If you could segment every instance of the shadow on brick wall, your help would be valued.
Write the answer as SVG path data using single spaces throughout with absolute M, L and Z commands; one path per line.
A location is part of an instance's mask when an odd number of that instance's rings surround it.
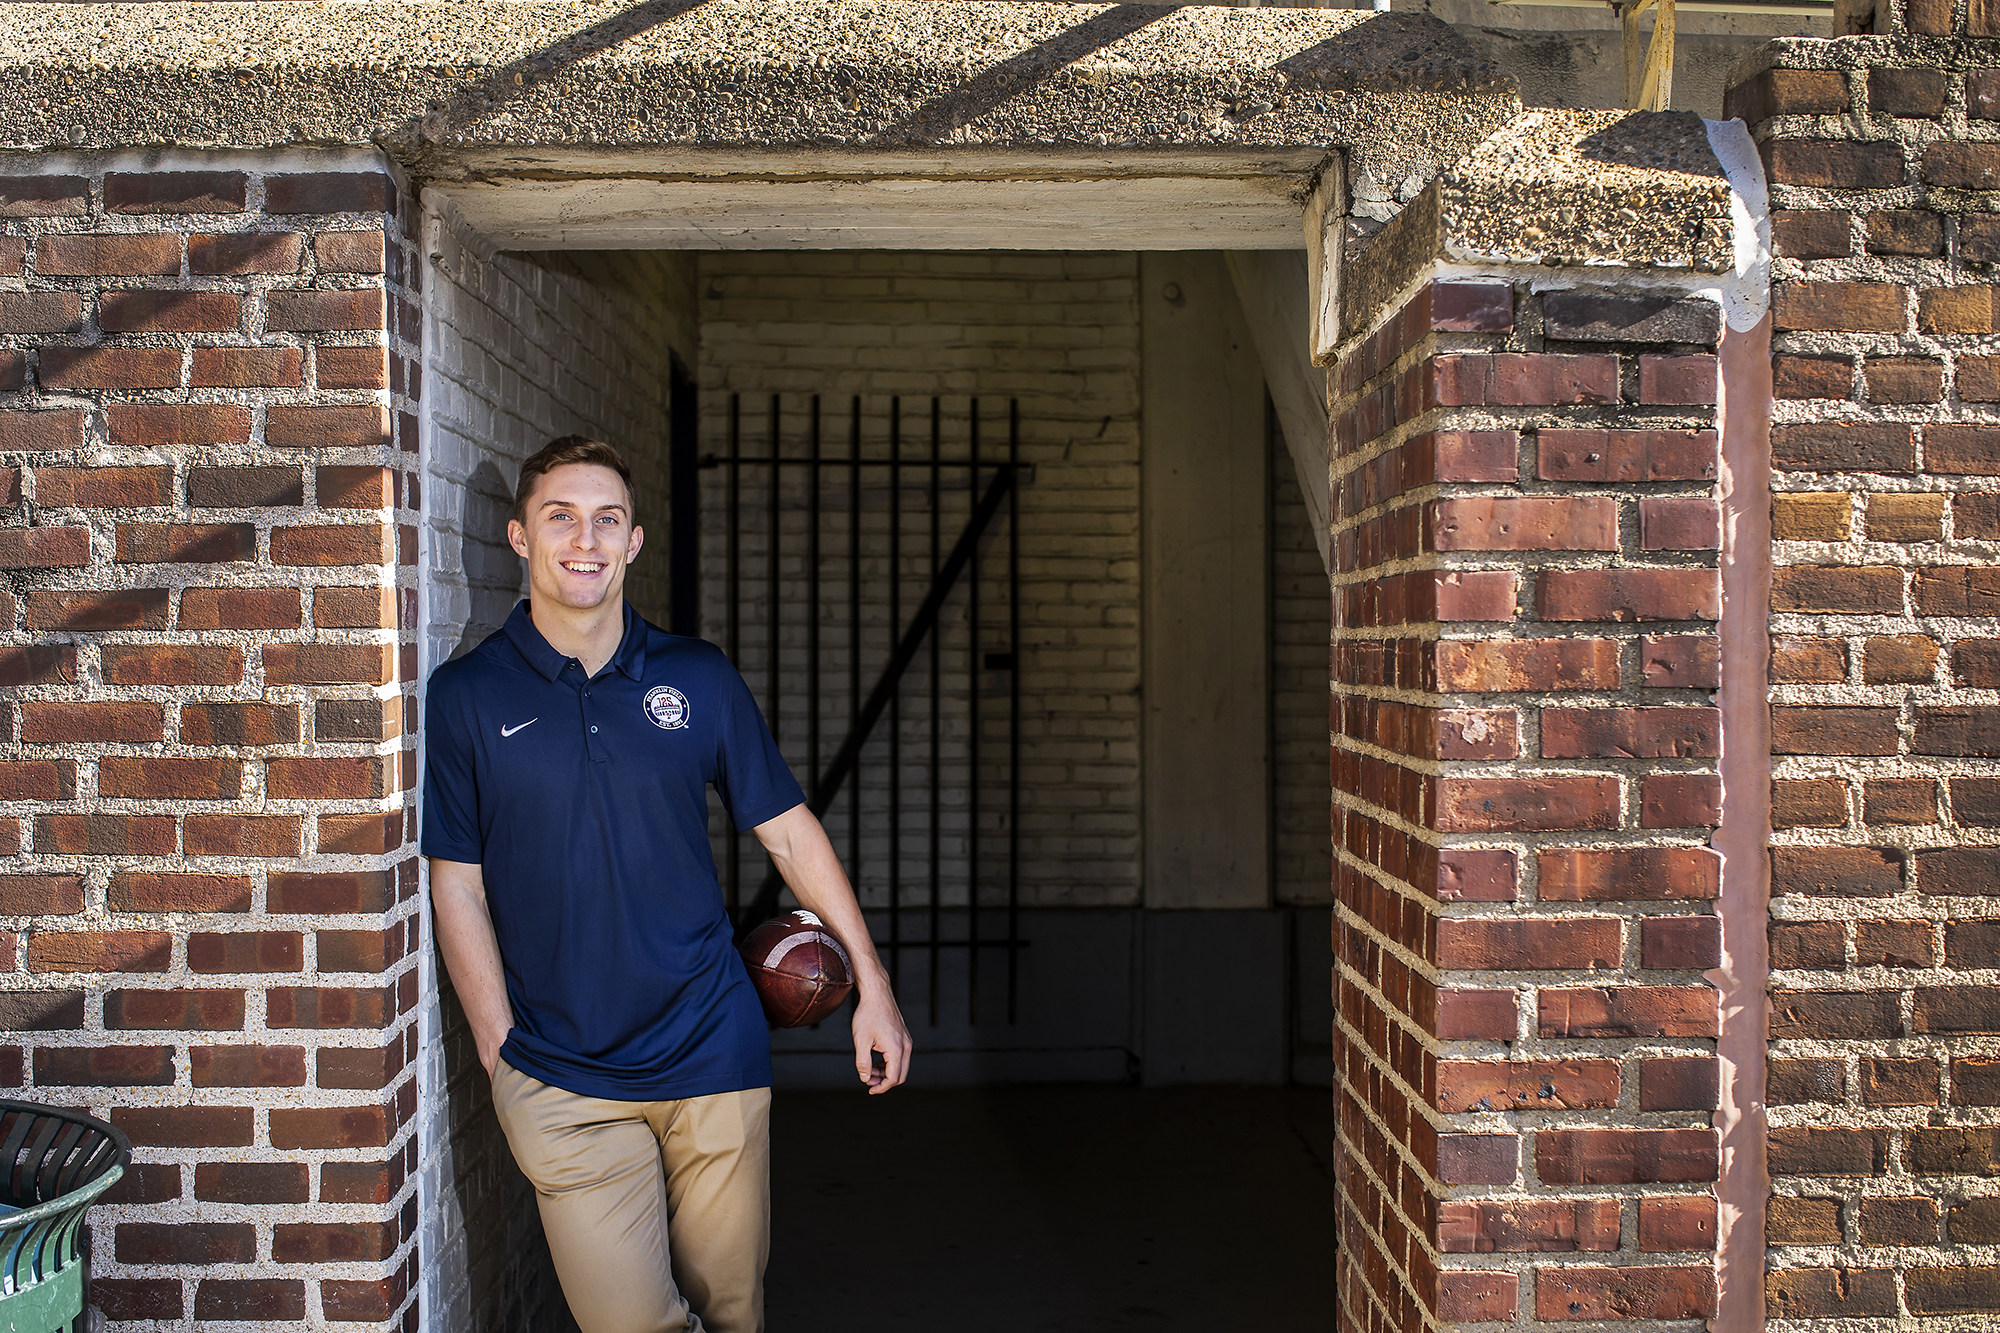
M 465 1301 L 453 1303 L 443 1324 L 457 1333 L 576 1333 L 577 1327 L 564 1300 L 542 1230 L 532 1188 L 515 1163 L 492 1109 L 489 1079 L 477 1061 L 475 1046 L 460 1003 L 440 970 L 440 1014 L 446 1054 L 446 1079 L 453 1190 L 462 1227 Z
M 523 579 L 521 560 L 509 545 L 506 531 L 513 503 L 513 489 L 493 461 L 483 461 L 467 481 L 461 559 L 470 597 L 470 615 L 453 657 L 461 656 L 501 628 L 520 596 Z

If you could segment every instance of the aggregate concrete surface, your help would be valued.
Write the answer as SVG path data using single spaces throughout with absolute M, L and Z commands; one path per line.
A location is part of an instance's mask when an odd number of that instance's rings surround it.
M 1331 1099 L 1326 1089 L 1268 1087 L 1155 1089 L 1043 1086 L 941 1092 L 907 1087 L 884 1097 L 837 1093 L 779 1093 L 773 1119 L 774 1235 L 767 1294 L 770 1328 L 850 1333 L 1080 1333 L 1319 1329 L 1330 1326 L 1325 1296 L 1335 1239 Z
M 459 150 L 478 145 L 894 149 L 933 145 L 1025 149 L 1228 150 L 1285 145 L 1349 148 L 1358 202 L 1387 216 L 1434 172 L 1519 110 L 1512 84 L 1448 25 L 1428 16 L 1345 10 L 895 0 L 655 0 L 637 5 L 516 0 L 439 3 L 336 0 L 226 6 L 13 4 L 0 51 L 0 147 L 27 149 L 174 146 L 252 147 L 383 144 L 421 178 L 453 175 Z
M 1493 136 L 1440 174 L 1441 216 L 1453 258 L 1498 258 L 1549 264 L 1617 264 L 1717 272 L 1727 268 L 1733 252 L 1729 183 L 1707 140 L 1702 119 L 1688 112 L 1634 112 L 1536 109 Z
M 1343 282 L 1343 325 L 1352 335 L 1434 260 L 1716 274 L 1728 270 L 1733 254 L 1730 184 L 1706 137 L 1704 122 L 1693 113 L 1535 109 L 1527 111 L 1445 168 L 1389 225 L 1347 252 Z

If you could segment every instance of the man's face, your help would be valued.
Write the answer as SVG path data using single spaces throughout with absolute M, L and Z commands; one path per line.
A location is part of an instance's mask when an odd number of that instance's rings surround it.
M 632 524 L 629 495 L 622 479 L 612 469 L 590 463 L 558 466 L 542 476 L 528 502 L 525 520 L 511 520 L 508 529 L 510 545 L 528 561 L 530 596 L 537 604 L 552 603 L 584 611 L 621 599 L 625 568 L 640 552 L 644 532 Z

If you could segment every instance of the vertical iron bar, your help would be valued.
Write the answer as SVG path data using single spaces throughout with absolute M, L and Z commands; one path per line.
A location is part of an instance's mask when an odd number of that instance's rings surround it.
M 1275 406 L 1267 390 L 1265 397 L 1265 544 L 1264 561 L 1266 573 L 1265 629 L 1266 767 L 1267 798 L 1266 807 L 1267 888 L 1271 904 L 1278 903 L 1279 870 L 1278 740 L 1277 605 L 1279 593 L 1276 563 L 1276 496 L 1273 482 L 1274 466 L 1280 458 L 1287 457 Z M 1298 997 L 1295 987 L 1290 993 L 1295 1001 Z
M 1021 684 L 1022 658 L 1019 593 L 1019 522 L 1021 483 L 1019 472 L 1020 423 L 1018 399 L 1009 401 L 1008 469 L 1013 484 L 1009 493 L 1007 577 L 1008 581 L 1010 678 L 1009 687 L 1008 852 L 1007 988 L 1009 1025 L 1016 1023 L 1019 947 L 1020 771 Z
M 821 497 L 820 492 L 821 430 L 821 407 L 819 394 L 811 397 L 809 432 L 810 465 L 808 469 L 808 546 L 806 573 L 808 593 L 807 617 L 808 697 L 807 703 L 808 741 L 807 771 L 816 784 L 820 771 L 821 701 L 820 696 L 820 557 Z
M 700 635 L 700 549 L 699 520 L 700 460 L 697 394 L 694 375 L 680 355 L 670 350 L 668 415 L 669 489 L 668 505 L 669 599 L 669 629 L 672 634 L 692 637 Z
M 929 866 L 930 1022 L 934 1027 L 939 1021 L 939 1000 L 941 864 L 941 656 L 942 618 L 931 629 L 929 639 L 930 733 L 929 738 Z M 930 556 L 931 586 L 935 586 L 940 566 L 942 486 L 941 453 L 941 400 L 935 397 L 931 401 Z
M 893 988 L 900 989 L 901 806 L 902 790 L 900 751 L 900 676 L 891 696 L 889 715 L 889 922 L 890 968 Z M 888 624 L 892 650 L 902 633 L 900 617 L 901 436 L 900 431 L 900 397 L 892 397 L 890 404 L 889 435 L 890 459 L 889 605 Z
M 849 460 L 848 587 L 849 728 L 858 721 L 861 709 L 861 465 L 861 397 L 855 394 L 851 406 Z M 858 897 L 861 881 L 862 760 L 858 753 L 849 783 L 850 850 L 848 872 Z
M 1266 803 L 1267 890 L 1271 904 L 1280 905 L 1279 808 L 1278 598 L 1280 594 L 1277 539 L 1276 478 L 1282 474 L 1274 469 L 1288 457 L 1274 403 L 1267 389 L 1265 396 L 1264 506 L 1265 536 L 1264 564 L 1266 588 L 1264 644 L 1266 714 L 1265 721 L 1267 798 Z M 1302 1013 L 1303 991 L 1297 915 L 1285 913 L 1285 1068 L 1288 1076 L 1296 1063 L 1305 1028 Z
M 727 494 L 726 629 L 727 651 L 732 667 L 740 664 L 740 531 L 741 409 L 740 394 L 732 393 L 729 404 Z M 733 923 L 740 911 L 742 868 L 742 833 L 731 821 L 728 854 L 728 912 Z
M 767 664 L 768 726 L 781 745 L 780 615 L 781 437 L 781 397 L 775 393 L 771 397 L 769 419 L 769 437 L 767 565 Z
M 980 839 L 981 781 L 980 766 L 982 669 L 980 631 L 980 552 L 975 542 L 968 573 L 968 676 L 969 730 L 967 858 L 968 872 L 968 969 L 969 1021 L 976 1024 L 979 1016 L 980 934 Z M 975 398 L 970 401 L 968 489 L 969 504 L 977 506 L 980 487 L 980 430 L 979 401 Z

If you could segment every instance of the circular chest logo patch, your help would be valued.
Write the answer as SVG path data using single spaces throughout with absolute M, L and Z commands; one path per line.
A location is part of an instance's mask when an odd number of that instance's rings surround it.
M 689 705 L 684 695 L 672 687 L 660 686 L 649 690 L 643 700 L 643 710 L 653 724 L 663 729 L 681 729 L 687 727 L 689 720 Z

